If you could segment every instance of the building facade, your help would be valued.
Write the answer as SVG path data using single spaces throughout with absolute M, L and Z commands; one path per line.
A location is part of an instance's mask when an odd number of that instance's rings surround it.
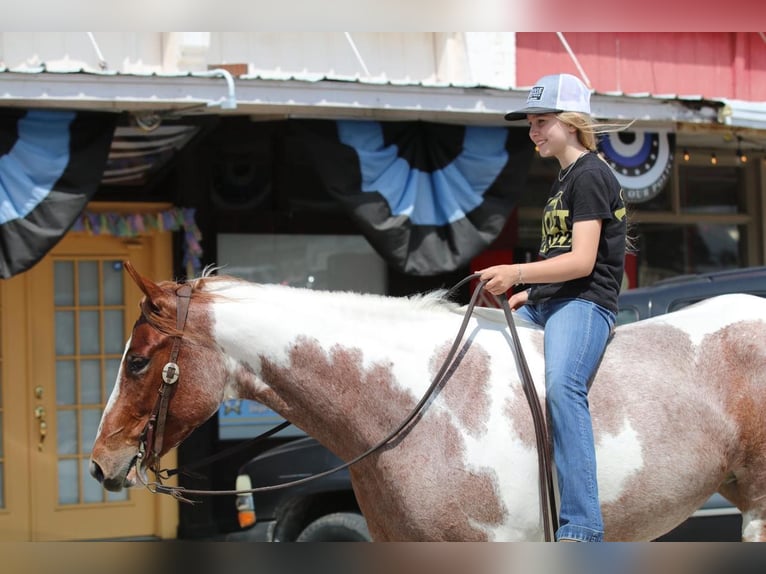
M 539 213 L 558 167 L 529 150 L 525 127 L 506 124 L 502 114 L 524 104 L 528 87 L 542 74 L 573 72 L 591 83 L 593 114 L 605 122 L 635 122 L 603 144 L 628 193 L 637 252 L 628 259 L 625 288 L 684 273 L 763 264 L 766 149 L 766 39 L 759 33 L 644 34 L 468 33 L 4 33 L 0 34 L 0 107 L 14 112 L 32 110 L 103 113 L 116 123 L 100 184 L 73 225 L 35 265 L 0 283 L 0 540 L 28 540 L 213 536 L 226 530 L 234 516 L 228 500 L 216 498 L 195 509 L 143 492 L 107 495 L 87 474 L 88 451 L 136 313 L 138 293 L 121 268 L 127 258 L 144 274 L 160 280 L 194 274 L 205 264 L 229 265 L 228 271 L 256 281 L 403 295 L 456 283 L 475 267 L 491 262 L 534 258 L 539 244 Z M 487 187 L 504 217 L 491 223 L 463 250 L 442 258 L 438 249 L 397 259 L 387 251 L 391 238 L 375 235 L 348 191 L 355 183 L 348 170 L 327 167 L 357 165 L 368 150 L 351 142 L 375 137 L 400 151 L 413 141 L 411 163 L 426 155 L 441 168 L 464 155 L 464 149 L 502 134 L 496 180 L 519 189 L 513 194 Z M 273 413 L 251 412 L 213 418 L 169 458 L 189 462 L 249 435 L 254 420 L 268 422 Z M 242 456 L 208 469 L 195 487 L 230 488 Z M 427 219 L 412 235 L 446 224 L 459 229 L 465 218 Z M 449 196 L 436 187 L 430 208 L 437 216 Z

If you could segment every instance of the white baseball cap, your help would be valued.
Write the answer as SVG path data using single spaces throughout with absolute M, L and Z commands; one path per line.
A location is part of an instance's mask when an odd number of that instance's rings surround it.
M 557 74 L 541 77 L 531 89 L 527 98 L 526 107 L 508 113 L 504 116 L 506 120 L 511 121 L 526 119 L 526 114 L 544 114 L 548 113 L 571 112 L 591 113 L 590 102 L 591 92 L 579 78 L 570 74 Z

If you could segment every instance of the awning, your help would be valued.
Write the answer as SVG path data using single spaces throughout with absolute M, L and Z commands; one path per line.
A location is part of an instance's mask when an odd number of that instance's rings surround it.
M 726 125 L 734 127 L 743 127 L 757 129 L 766 129 L 766 102 L 754 102 L 739 100 L 722 99 L 722 106 L 719 110 L 719 121 Z
M 205 113 L 251 115 L 257 120 L 295 118 L 334 119 L 419 120 L 470 125 L 507 125 L 503 118 L 505 111 L 524 106 L 527 90 L 508 90 L 477 85 L 462 85 L 431 83 L 401 83 L 353 78 L 341 79 L 307 74 L 300 76 L 240 76 L 235 79 L 208 71 L 179 74 L 157 74 L 143 75 L 81 70 L 69 72 L 53 72 L 40 68 L 20 70 L 0 68 L 0 106 L 15 106 L 141 112 L 183 115 Z M 724 103 L 695 96 L 595 93 L 592 98 L 593 114 L 600 118 L 636 120 L 640 122 L 665 124 L 669 123 L 718 124 Z M 235 92 L 236 108 L 231 105 L 232 88 Z M 730 120 L 734 126 L 739 119 L 734 114 Z M 766 130 L 766 118 L 762 118 L 762 127 Z

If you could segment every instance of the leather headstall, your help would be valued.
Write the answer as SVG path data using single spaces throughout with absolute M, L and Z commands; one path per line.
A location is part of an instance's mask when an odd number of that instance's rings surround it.
M 173 335 L 173 342 L 168 362 L 164 366 L 162 370 L 162 380 L 158 392 L 159 396 L 148 421 L 140 437 L 136 464 L 138 472 L 141 464 L 154 471 L 160 481 L 159 469 L 160 455 L 163 447 L 165 427 L 170 399 L 175 385 L 179 381 L 180 369 L 177 363 L 188 313 L 192 289 L 191 285 L 185 283 L 176 288 L 177 312 L 176 325 L 177 333 Z M 141 473 L 137 472 L 140 478 Z

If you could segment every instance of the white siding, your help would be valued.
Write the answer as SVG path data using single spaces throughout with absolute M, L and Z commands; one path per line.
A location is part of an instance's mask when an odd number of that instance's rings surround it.
M 212 33 L 209 63 L 249 63 L 249 74 L 256 74 L 276 72 L 298 75 L 313 74 L 332 77 L 368 77 L 365 68 L 369 71 L 370 77 L 411 82 L 433 81 L 435 73 L 434 39 L 431 33 L 350 33 L 351 43 L 344 32 L 306 32 L 300 33 Z M 353 45 L 358 50 L 358 57 L 354 50 Z
M 344 79 L 357 79 L 406 84 L 425 84 L 484 85 L 508 88 L 514 75 L 513 54 L 513 33 L 482 32 L 476 33 L 452 32 L 351 32 L 301 32 L 279 33 L 252 32 L 95 32 L 95 47 L 86 32 L 17 33 L 0 32 L 0 64 L 10 69 L 33 69 L 43 65 L 50 71 L 100 70 L 99 50 L 106 65 L 106 71 L 134 74 L 179 74 L 203 70 L 222 64 L 245 64 L 250 75 L 304 78 L 308 76 Z
M 65 33 L 59 32 L 1 32 L 0 37 L 0 63 L 9 68 L 33 68 L 44 64 L 49 71 L 100 70 L 97 53 L 86 32 Z M 149 73 L 162 71 L 162 35 L 158 33 L 114 32 L 103 33 L 95 32 L 93 35 L 107 65 L 108 70 L 130 73 Z

